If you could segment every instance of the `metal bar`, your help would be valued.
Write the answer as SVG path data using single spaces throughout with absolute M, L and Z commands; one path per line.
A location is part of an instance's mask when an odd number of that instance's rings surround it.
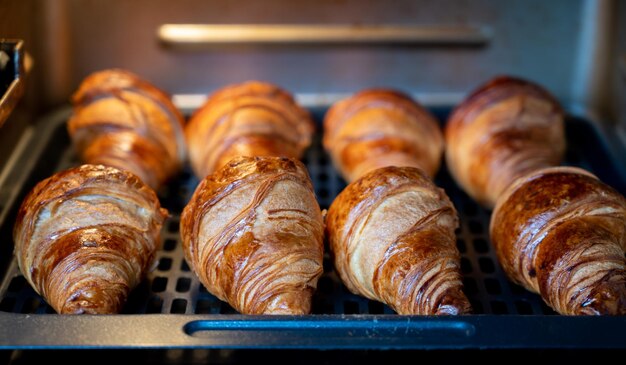
M 490 349 L 518 349 L 523 348 L 546 349 L 625 349 L 626 341 L 623 329 L 626 324 L 626 317 L 506 316 L 477 316 L 443 317 L 384 315 L 338 316 L 313 315 L 305 316 L 254 316 L 232 315 L 225 318 L 219 315 L 110 315 L 102 316 L 92 315 L 76 316 L 11 314 L 0 312 L 0 327 L 11 331 L 0 331 L 0 349 L 175 348 L 288 348 L 311 349 L 453 349 L 475 348 Z
M 347 25 L 220 25 L 198 24 L 164 24 L 159 27 L 157 33 L 159 40 L 168 45 L 223 45 L 256 44 L 358 44 L 366 45 L 375 44 L 464 45 L 474 46 L 487 44 L 491 38 L 490 33 L 486 27 L 460 25 L 456 26 Z

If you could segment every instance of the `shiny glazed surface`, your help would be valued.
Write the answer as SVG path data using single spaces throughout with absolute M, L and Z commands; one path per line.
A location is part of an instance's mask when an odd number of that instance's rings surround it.
M 435 118 L 426 110 L 405 94 L 393 90 L 383 89 L 369 89 L 360 92 L 351 97 L 338 102 L 329 109 L 324 120 L 324 148 L 331 155 L 334 165 L 348 182 L 352 181 L 375 169 L 388 166 L 406 166 L 419 167 L 433 177 L 439 168 L 443 151 L 443 135 Z
M 15 253 L 22 274 L 32 286 L 60 314 L 102 314 L 119 312 L 124 304 L 130 291 L 138 284 L 153 265 L 160 240 L 161 226 L 168 212 L 160 207 L 156 194 L 136 176 L 114 168 L 97 165 L 83 165 L 56 174 L 40 182 L 25 198 L 20 208 L 14 229 Z
M 626 314 L 626 262 L 623 254 L 626 249 L 626 198 L 584 170 L 570 167 L 556 167 L 536 171 L 515 181 L 500 198 L 492 216 L 490 229 L 491 239 L 502 267 L 512 280 L 538 294 L 560 314 L 579 315 Z
M 192 269 L 211 293 L 230 304 L 239 312 L 247 314 L 308 314 L 311 308 L 311 299 L 319 278 L 323 272 L 323 222 L 319 206 L 315 198 L 311 181 L 304 165 L 295 159 L 272 157 L 241 157 L 233 160 L 200 183 L 191 200 L 183 211 L 180 224 L 185 257 Z
M 353 292 L 385 303 L 401 314 L 431 315 L 436 314 L 461 314 L 469 312 L 471 306 L 462 291 L 460 268 L 460 255 L 456 247 L 455 230 L 458 225 L 457 212 L 443 190 L 436 187 L 423 171 L 411 167 L 387 167 L 372 171 L 349 185 L 338 196 L 332 204 L 326 218 L 326 232 L 335 261 L 335 267 L 345 285 Z

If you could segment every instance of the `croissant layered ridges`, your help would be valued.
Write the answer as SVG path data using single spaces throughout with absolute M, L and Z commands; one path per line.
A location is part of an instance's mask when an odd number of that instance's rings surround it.
M 381 167 L 392 166 L 409 166 L 422 168 L 431 176 L 435 175 L 440 165 L 441 156 L 443 152 L 443 137 L 436 119 L 426 110 L 405 94 L 389 89 L 368 89 L 360 92 L 351 97 L 335 103 L 329 110 L 324 121 L 324 134 L 323 143 L 326 150 L 331 155 L 334 165 L 343 174 L 347 181 L 353 181 L 368 172 Z
M 502 267 L 511 279 L 530 290 L 541 294 L 542 298 L 559 313 L 571 315 L 584 314 L 626 314 L 626 261 L 623 254 L 626 249 L 626 199 L 594 176 L 581 169 L 569 167 L 553 167 L 539 170 L 521 177 L 504 192 L 493 213 L 490 230 L 492 241 Z
M 293 159 L 273 157 L 240 157 L 230 162 L 201 182 L 181 217 L 181 229 L 185 258 L 202 282 L 212 294 L 229 303 L 239 312 L 249 314 L 305 314 L 310 312 L 312 296 L 317 284 L 317 280 L 322 273 L 323 243 L 323 224 L 320 210 L 315 199 L 311 182 L 304 165 Z
M 161 208 L 155 193 L 137 177 L 127 172 L 108 167 L 92 165 L 84 165 L 79 167 L 61 172 L 39 183 L 25 198 L 19 210 L 14 230 L 15 252 L 19 267 L 27 280 L 47 301 L 58 313 L 116 313 L 120 311 L 129 293 L 140 281 L 154 262 L 162 223 L 168 212 Z
M 329 209 L 326 221 L 326 231 L 336 268 L 342 280 L 350 291 L 387 304 L 400 314 L 461 314 L 470 311 L 469 303 L 463 293 L 460 271 L 460 255 L 456 247 L 455 230 L 458 225 L 456 211 L 442 189 L 437 188 L 420 169 L 408 167 L 388 167 L 372 171 L 349 185 L 335 200 Z
M 232 159 L 239 156 L 267 156 L 300 158 L 305 149 L 310 145 L 315 126 L 308 111 L 300 107 L 288 92 L 272 84 L 254 81 L 225 87 L 212 94 L 203 106 L 194 113 L 185 131 L 188 143 L 191 163 L 195 173 L 202 178 L 218 169 Z
M 467 193 L 484 206 L 493 207 L 501 192 L 517 178 L 535 169 L 558 165 L 562 159 L 565 149 L 563 110 L 553 96 L 538 85 L 519 79 L 508 77 L 499 77 L 479 88 L 457 107 L 451 115 L 445 129 L 447 166 L 455 179 Z
M 152 187 L 157 188 L 179 170 L 186 157 L 184 130 L 184 118 L 164 92 L 126 70 L 111 69 L 94 73 L 85 78 L 72 97 L 74 112 L 68 123 L 68 130 L 82 160 L 92 164 L 103 164 L 131 171 Z M 153 156 L 158 156 L 159 162 L 155 164 Z

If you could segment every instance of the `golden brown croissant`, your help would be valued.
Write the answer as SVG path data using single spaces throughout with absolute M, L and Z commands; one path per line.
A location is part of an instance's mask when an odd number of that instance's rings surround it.
M 289 93 L 272 84 L 260 82 L 247 82 L 226 87 L 214 93 L 207 101 L 192 117 L 185 131 L 189 147 L 190 161 L 196 175 L 202 178 L 215 171 L 235 157 L 242 156 L 268 156 L 300 158 L 305 149 L 310 145 L 314 129 L 314 125 L 309 113 L 297 105 Z
M 437 122 L 433 116 L 409 97 L 396 91 L 383 89 L 368 89 L 337 103 L 330 108 L 324 120 L 324 136 L 323 143 L 326 150 L 331 156 L 334 164 L 348 182 L 353 181 L 368 172 L 381 167 L 392 166 L 406 166 L 419 167 L 433 177 L 439 168 L 444 147 L 443 135 Z
M 544 300 L 559 313 L 569 315 L 579 315 L 626 314 L 626 262 L 623 254 L 626 249 L 626 199 L 611 188 L 586 171 L 570 167 L 554 167 L 539 170 L 517 179 L 499 198 L 491 219 L 491 239 L 504 270 L 512 280 L 532 291 L 540 294 Z
M 180 226 L 186 260 L 208 290 L 222 300 L 226 301 L 238 311 L 247 314 L 305 314 L 310 311 L 311 298 L 323 269 L 323 223 L 321 213 L 313 192 L 312 184 L 303 164 L 294 159 L 274 157 L 240 157 L 230 162 L 201 182 L 182 214 Z
M 387 304 L 398 313 L 419 315 L 446 314 L 452 315 L 466 313 L 470 310 L 469 302 L 463 293 L 460 270 L 460 255 L 456 247 L 455 229 L 459 226 L 456 210 L 443 190 L 436 187 L 424 172 L 417 168 L 407 167 L 387 167 L 372 171 L 347 186 L 332 203 L 326 218 L 326 232 L 335 261 L 335 266 L 342 280 L 350 291 Z
M 161 208 L 155 193 L 137 177 L 128 172 L 100 165 L 85 165 L 55 174 L 42 181 L 27 195 L 20 208 L 14 229 L 15 253 L 22 273 L 35 290 L 60 314 L 102 314 L 119 312 L 124 304 L 130 291 L 138 284 L 154 262 L 162 224 L 168 212 Z
M 186 152 L 184 136 L 184 119 L 167 95 L 152 85 L 126 70 L 111 69 L 94 73 L 86 77 L 73 97 L 74 114 L 68 123 L 68 130 L 82 160 L 87 163 L 111 166 L 133 172 L 152 188 L 156 189 L 178 171 L 184 161 Z
M 508 185 L 518 177 L 538 168 L 559 165 L 565 150 L 565 142 L 562 110 L 557 101 L 543 88 L 527 81 L 508 77 L 499 77 L 480 87 L 452 112 L 445 129 L 447 166 L 458 184 L 474 199 L 486 207 L 494 207 L 497 198 Z

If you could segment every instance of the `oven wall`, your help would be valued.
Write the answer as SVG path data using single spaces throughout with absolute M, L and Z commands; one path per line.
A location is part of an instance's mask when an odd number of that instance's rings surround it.
M 617 79 L 624 42 L 624 19 L 624 2 L 605 0 L 507 0 L 396 0 L 392 2 L 369 0 L 247 0 L 229 1 L 207 0 L 0 0 L 0 17 L 10 14 L 13 21 L 0 23 L 1 34 L 25 34 L 35 59 L 34 77 L 36 89 L 32 97 L 37 106 L 48 108 L 66 104 L 71 93 L 86 75 L 96 70 L 111 67 L 128 68 L 173 94 L 206 94 L 226 84 L 253 79 L 272 81 L 296 93 L 350 93 L 362 88 L 377 86 L 393 87 L 446 100 L 458 99 L 477 85 L 498 74 L 511 74 L 539 81 L 565 102 L 590 107 L 617 120 L 623 103 L 615 91 L 624 89 Z M 159 26 L 168 23 L 245 24 L 283 24 L 468 25 L 487 26 L 492 37 L 486 46 L 450 46 L 432 45 L 404 46 L 229 46 L 194 48 L 167 47 L 159 41 L 156 33 Z M 614 28 L 616 23 L 622 25 L 617 33 Z M 12 14 L 19 14 L 16 21 Z
M 465 92 L 496 74 L 509 73 L 541 81 L 562 99 L 571 100 L 571 80 L 576 72 L 580 33 L 583 2 L 567 0 L 547 1 L 539 0 L 507 1 L 486 0 L 472 1 L 426 1 L 404 0 L 397 1 L 347 0 L 262 1 L 138 0 L 64 0 L 55 2 L 57 9 L 63 3 L 66 9 L 63 17 L 56 11 L 58 25 L 49 27 L 47 44 L 61 42 L 70 55 L 64 58 L 65 71 L 57 67 L 49 76 L 63 93 L 48 95 L 47 103 L 59 103 L 91 71 L 109 67 L 121 67 L 133 70 L 172 93 L 206 93 L 225 84 L 252 79 L 261 79 L 277 83 L 292 91 L 305 93 L 350 92 L 370 86 L 391 86 L 414 92 L 438 93 Z M 166 47 L 157 40 L 156 29 L 164 23 L 250 24 L 331 24 L 486 25 L 492 30 L 492 41 L 484 47 L 451 46 L 367 46 L 339 47 L 310 46 L 280 47 L 218 47 L 199 49 L 185 49 Z

